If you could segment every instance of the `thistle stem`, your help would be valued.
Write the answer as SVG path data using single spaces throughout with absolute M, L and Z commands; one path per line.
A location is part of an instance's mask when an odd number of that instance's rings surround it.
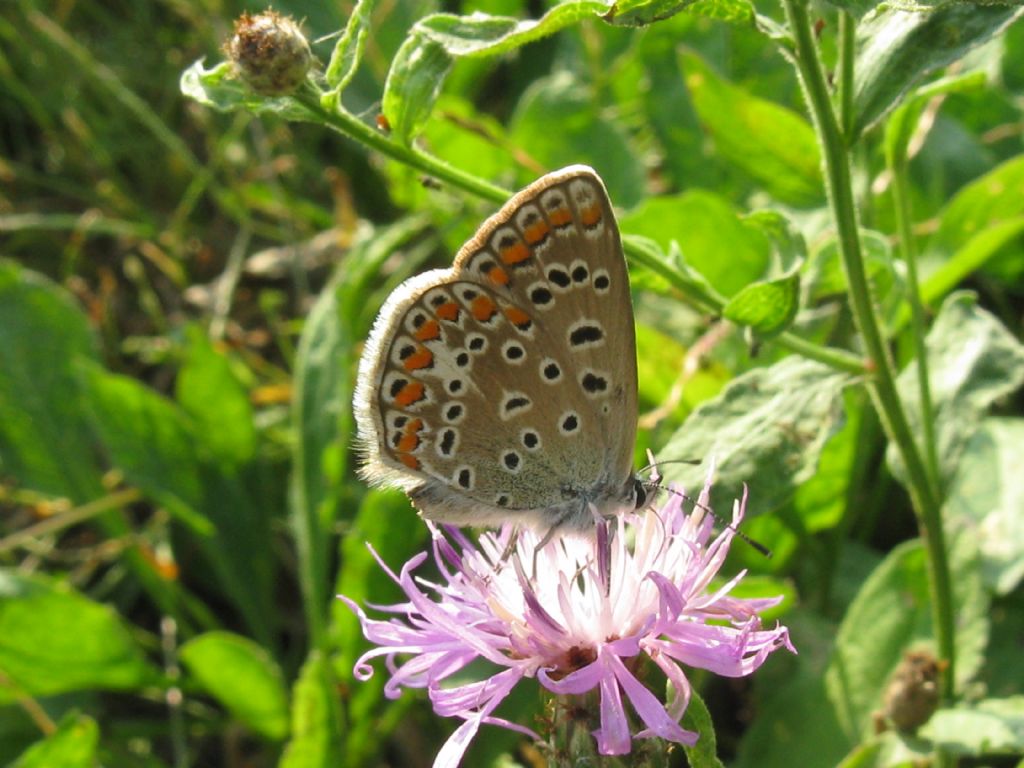
M 781 0 L 794 40 L 797 72 L 810 110 L 822 152 L 828 196 L 838 234 L 841 257 L 849 288 L 849 297 L 856 325 L 874 369 L 874 376 L 866 385 L 887 436 L 895 445 L 906 467 L 909 491 L 928 554 L 934 630 L 940 654 L 949 664 L 943 679 L 943 699 L 952 699 L 954 674 L 954 628 L 951 580 L 939 510 L 940 495 L 923 461 L 896 388 L 894 368 L 874 309 L 864 266 L 852 187 L 848 152 L 831 101 L 818 49 L 812 33 L 805 0 Z

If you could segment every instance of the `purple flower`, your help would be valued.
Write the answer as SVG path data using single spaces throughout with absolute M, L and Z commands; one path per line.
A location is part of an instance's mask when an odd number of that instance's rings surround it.
M 495 709 L 521 680 L 533 677 L 557 696 L 599 691 L 600 725 L 594 733 L 600 754 L 628 754 L 633 738 L 657 737 L 690 746 L 698 735 L 679 726 L 691 693 L 683 666 L 698 667 L 729 677 L 748 675 L 780 646 L 794 652 L 785 627 L 762 629 L 758 612 L 777 604 L 781 598 L 742 599 L 729 596 L 743 573 L 712 589 L 747 501 L 734 503 L 732 525 L 712 540 L 713 520 L 705 511 L 709 502 L 710 481 L 689 514 L 684 511 L 684 496 L 673 492 L 663 507 L 624 515 L 597 527 L 596 537 L 554 537 L 538 550 L 539 535 L 510 526 L 481 535 L 476 545 L 457 528 L 434 528 L 433 555 L 442 577 L 438 584 L 412 575 L 428 556 L 424 551 L 410 560 L 397 575 L 377 559 L 404 591 L 409 601 L 374 609 L 393 615 L 389 620 L 370 619 L 354 601 L 341 597 L 359 617 L 365 636 L 376 646 L 357 660 L 354 675 L 363 681 L 374 674 L 369 661 L 383 655 L 391 677 L 384 687 L 388 698 L 398 698 L 402 688 L 425 688 L 436 713 L 463 719 L 435 759 L 435 767 L 456 766 L 482 723 L 502 726 L 539 738 L 531 729 L 495 716 Z M 664 704 L 634 673 L 645 654 L 671 682 L 672 696 Z M 495 665 L 490 677 L 446 688 L 445 680 L 481 658 Z M 632 734 L 626 701 L 643 727 Z

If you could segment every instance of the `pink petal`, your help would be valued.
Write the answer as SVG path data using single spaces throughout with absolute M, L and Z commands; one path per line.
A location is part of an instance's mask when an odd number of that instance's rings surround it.
M 651 641 L 651 647 L 646 649 L 652 661 L 662 669 L 671 684 L 672 696 L 666 707 L 669 716 L 678 722 L 682 717 L 690 700 L 691 690 L 689 682 L 680 666 L 660 653 L 660 641 Z
M 600 657 L 597 663 L 602 664 L 604 674 L 600 680 L 600 728 L 594 732 L 598 745 L 598 752 L 605 755 L 617 755 L 630 753 L 631 739 L 628 722 L 621 698 L 619 685 L 614 673 Z
M 478 713 L 461 724 L 446 741 L 438 753 L 433 764 L 433 768 L 457 768 L 466 750 L 478 731 L 483 718 L 483 713 Z
M 572 672 L 560 679 L 556 680 L 550 677 L 546 668 L 540 668 L 537 673 L 538 680 L 551 692 L 559 695 L 572 694 L 580 694 L 588 692 L 597 687 L 607 672 L 596 661 Z
M 622 663 L 618 657 L 608 654 L 605 658 L 605 662 L 612 670 L 616 679 L 640 718 L 648 727 L 636 735 L 640 737 L 656 736 L 672 741 L 689 745 L 695 744 L 699 735 L 681 728 L 678 723 L 670 717 L 661 701 L 643 685 L 639 681 Z

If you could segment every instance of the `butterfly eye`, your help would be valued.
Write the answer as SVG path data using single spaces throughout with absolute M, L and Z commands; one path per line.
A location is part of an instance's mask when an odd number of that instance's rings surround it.
M 648 491 L 642 480 L 638 478 L 633 478 L 633 488 L 635 509 L 641 509 L 646 505 L 648 496 Z

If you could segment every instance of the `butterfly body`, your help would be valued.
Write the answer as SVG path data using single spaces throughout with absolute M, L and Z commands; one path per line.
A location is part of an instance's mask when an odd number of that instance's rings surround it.
M 426 518 L 462 525 L 493 525 L 511 521 L 547 528 L 592 528 L 595 516 L 608 517 L 641 504 L 644 494 L 632 471 L 637 405 L 635 333 L 628 279 L 618 229 L 606 191 L 596 172 L 584 166 L 572 166 L 542 177 L 508 201 L 459 252 L 451 268 L 415 275 L 396 289 L 380 312 L 361 360 L 354 407 L 365 458 L 363 475 L 372 482 L 403 488 Z

